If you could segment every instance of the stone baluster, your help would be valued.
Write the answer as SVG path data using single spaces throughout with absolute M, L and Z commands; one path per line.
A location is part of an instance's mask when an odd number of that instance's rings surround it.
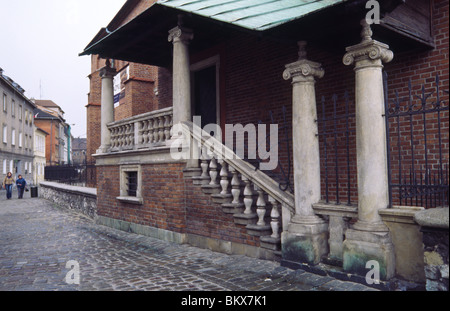
M 266 224 L 264 219 L 266 214 L 266 203 L 265 196 L 264 198 L 265 193 L 263 189 L 255 185 L 255 190 L 256 190 L 258 194 L 258 198 L 256 204 L 257 208 L 256 212 L 258 216 L 257 226 L 265 226 Z
M 208 169 L 209 165 L 208 160 L 206 154 L 206 146 L 203 146 L 202 149 L 201 158 L 200 156 L 201 164 L 202 173 L 201 176 L 203 178 L 207 178 L 209 177 L 208 173 Z
M 250 180 L 247 177 L 243 176 L 242 179 L 243 180 L 245 184 L 244 193 L 244 203 L 245 209 L 243 213 L 246 215 L 254 214 L 253 213 L 252 209 L 253 203 L 253 195 L 252 184 Z
M 281 217 L 280 210 L 280 205 L 282 205 L 271 196 L 269 196 L 269 203 L 270 201 L 272 207 L 270 215 L 271 219 L 270 226 L 271 224 L 272 233 L 271 237 L 275 239 L 279 239 L 280 237 L 280 215 Z
M 142 129 L 142 133 L 141 144 L 144 145 L 148 143 L 149 120 L 145 120 L 141 122 Z
M 219 185 L 217 181 L 218 172 L 218 168 L 217 161 L 215 158 L 215 156 L 213 156 L 209 164 L 209 175 L 211 180 L 209 184 L 214 186 Z
M 164 117 L 158 117 L 158 133 L 159 137 L 158 138 L 158 142 L 160 142 L 160 143 L 164 141 Z
M 146 144 L 151 144 L 153 143 L 154 125 L 154 121 L 151 117 L 148 121 L 147 119 L 147 131 Z
M 229 187 L 230 182 L 228 178 L 229 178 L 228 164 L 225 161 L 221 160 L 220 165 L 221 163 L 220 178 L 220 184 L 222 189 L 220 193 L 222 195 L 228 195 L 230 194 Z
M 233 199 L 231 203 L 234 204 L 240 204 L 241 185 L 241 181 L 239 176 L 239 172 L 235 169 L 232 167 L 230 167 L 230 170 L 232 173 L 231 187 L 232 186 L 231 192 Z
M 155 119 L 154 117 L 153 122 L 153 143 L 157 143 L 159 138 L 159 123 L 156 117 Z
M 166 115 L 165 117 L 164 115 L 164 137 L 165 137 L 164 141 L 166 141 L 170 139 L 170 130 L 171 126 L 170 125 L 171 121 L 171 117 L 170 115 Z

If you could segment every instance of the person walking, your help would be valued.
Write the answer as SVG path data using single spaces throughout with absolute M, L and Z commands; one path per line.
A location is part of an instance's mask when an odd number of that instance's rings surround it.
M 3 182 L 3 187 L 6 191 L 6 193 L 7 199 L 11 199 L 12 195 L 12 188 L 14 183 L 14 179 L 11 172 L 8 172 Z
M 19 175 L 17 181 L 16 179 L 16 183 L 18 191 L 18 199 L 22 199 L 23 197 L 23 193 L 26 187 L 26 182 L 22 175 Z

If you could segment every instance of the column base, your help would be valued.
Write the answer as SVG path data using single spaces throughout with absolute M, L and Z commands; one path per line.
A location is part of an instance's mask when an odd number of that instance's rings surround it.
M 282 257 L 284 260 L 315 265 L 320 263 L 322 257 L 328 254 L 328 224 L 320 218 L 316 216 L 309 216 L 304 218 L 298 218 L 294 217 L 288 227 L 288 231 L 282 233 Z
M 108 153 L 109 148 L 110 150 L 110 145 L 102 145 L 96 150 L 96 154 L 103 154 Z
M 373 232 L 351 229 L 347 229 L 346 234 L 346 238 L 343 244 L 343 269 L 347 272 L 369 277 L 371 279 L 375 279 L 378 275 L 380 280 L 388 280 L 395 276 L 395 259 L 394 246 L 391 239 L 389 231 L 381 232 Z M 368 264 L 369 261 L 376 261 L 378 266 L 378 267 Z M 379 271 L 375 272 L 374 268 L 379 268 Z

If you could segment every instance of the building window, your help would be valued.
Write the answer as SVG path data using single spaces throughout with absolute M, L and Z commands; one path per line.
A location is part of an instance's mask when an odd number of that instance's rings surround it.
M 5 125 L 3 125 L 3 143 L 7 144 L 7 126 Z
M 135 197 L 137 196 L 137 171 L 129 171 L 131 172 L 126 172 L 127 184 L 127 190 L 128 196 Z
M 141 165 L 128 165 L 126 166 L 120 166 L 120 197 L 117 197 L 118 200 L 123 201 L 128 203 L 139 204 L 143 204 L 143 199 L 141 193 L 142 182 Z
M 11 116 L 14 117 L 15 117 L 15 102 L 13 99 L 11 102 Z
M 19 120 L 22 120 L 22 113 L 23 109 L 21 104 L 19 104 L 19 108 L 18 113 Z
M 3 161 L 3 174 L 7 174 L 7 161 L 5 158 Z
M 20 131 L 19 133 L 19 147 L 22 148 L 22 145 L 23 135 Z
M 15 146 L 15 138 L 16 134 L 15 129 L 12 129 L 11 140 L 11 145 L 14 146 Z
M 7 112 L 7 95 L 3 93 L 3 111 L 6 112 Z

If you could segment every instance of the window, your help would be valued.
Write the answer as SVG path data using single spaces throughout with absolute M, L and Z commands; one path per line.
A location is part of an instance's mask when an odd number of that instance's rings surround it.
M 3 174 L 7 174 L 7 161 L 5 158 L 3 161 Z
M 142 183 L 141 172 L 141 165 L 128 165 L 120 167 L 120 196 L 116 198 L 127 203 L 139 204 L 143 204 L 143 200 L 141 194 Z
M 13 99 L 11 102 L 11 116 L 14 117 L 15 117 L 15 102 Z
M 127 186 L 127 190 L 128 196 L 136 197 L 137 195 L 137 171 L 129 171 L 131 172 L 126 172 Z
M 19 147 L 22 148 L 22 142 L 23 136 L 22 138 L 23 135 L 20 131 L 19 133 Z
M 7 144 L 7 131 L 8 133 L 7 129 L 7 126 L 5 125 L 3 125 L 3 143 Z
M 6 112 L 7 112 L 7 96 L 4 92 L 3 94 L 3 111 Z
M 18 112 L 19 116 L 18 114 L 19 120 L 22 120 L 22 109 L 23 111 L 22 106 L 23 105 L 19 104 L 19 111 Z
M 15 138 L 16 134 L 15 129 L 12 129 L 11 140 L 11 145 L 15 146 Z

